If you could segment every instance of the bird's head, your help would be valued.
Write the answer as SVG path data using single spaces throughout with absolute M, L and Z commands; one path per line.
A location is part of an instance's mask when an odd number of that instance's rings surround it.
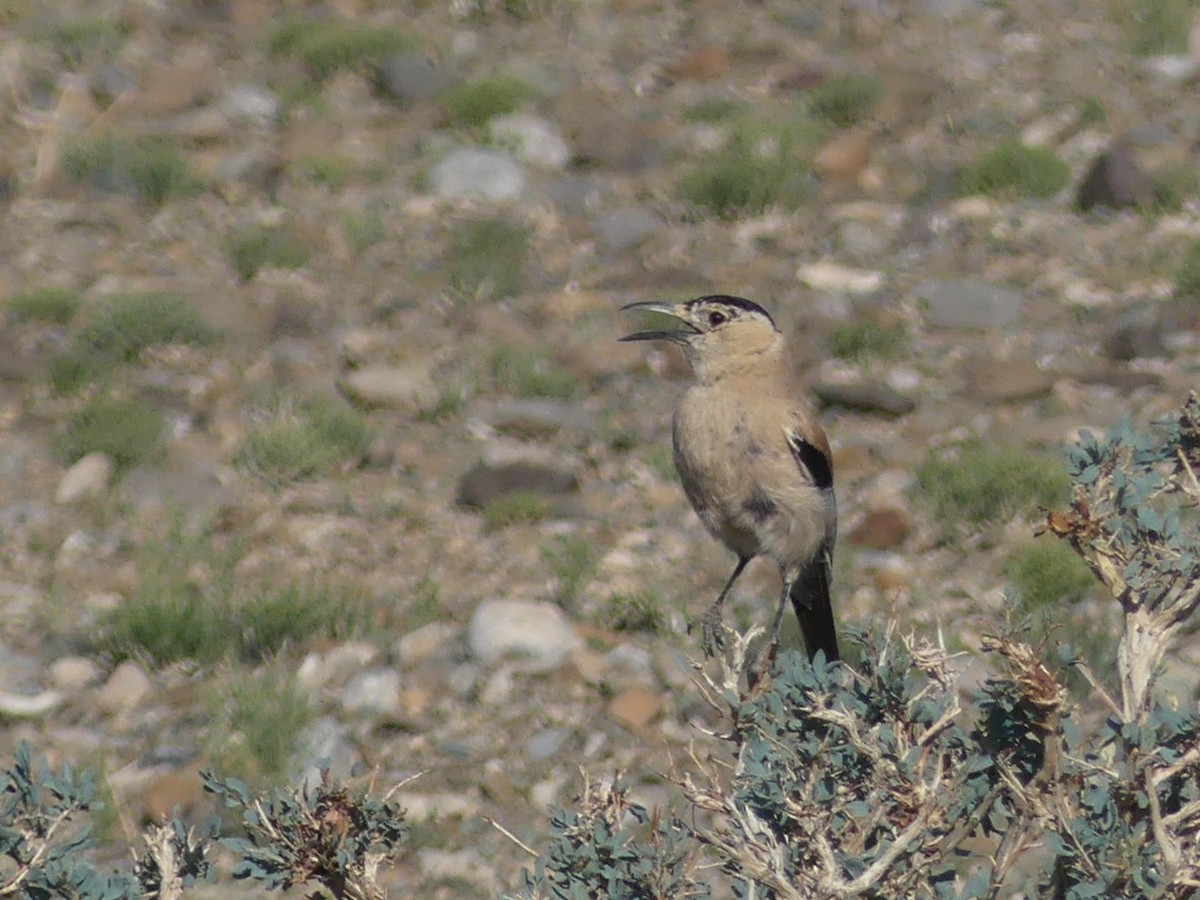
M 722 295 L 709 295 L 682 303 L 653 301 L 628 304 L 622 309 L 658 313 L 672 317 L 679 324 L 678 328 L 637 332 L 623 337 L 621 341 L 644 341 L 665 340 L 679 345 L 700 379 L 715 378 L 728 372 L 779 359 L 782 347 L 782 336 L 768 312 L 758 304 L 744 298 Z

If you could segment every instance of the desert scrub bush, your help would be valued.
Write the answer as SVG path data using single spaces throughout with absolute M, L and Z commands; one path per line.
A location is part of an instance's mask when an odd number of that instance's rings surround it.
M 6 298 L 3 304 L 7 319 L 13 323 L 22 323 L 33 322 L 51 324 L 66 324 L 72 319 L 83 302 L 78 292 L 66 289 L 48 287 L 16 293 Z
M 881 85 L 876 77 L 865 74 L 848 74 L 834 77 L 815 88 L 809 95 L 808 106 L 810 113 L 816 118 L 825 120 L 838 127 L 847 127 L 861 121 L 874 109 L 881 95 Z
M 311 248 L 286 226 L 256 226 L 237 231 L 229 240 L 226 246 L 226 253 L 234 270 L 242 281 L 250 281 L 262 267 L 271 267 L 289 269 L 299 269 L 307 264 L 311 256 Z
M 1038 506 L 1049 507 L 1066 499 L 1069 481 L 1060 463 L 1049 457 L 977 438 L 949 450 L 932 453 L 917 469 L 917 486 L 918 495 L 930 505 L 937 520 L 947 531 L 962 521 L 974 528 L 997 523 L 1017 514 L 1030 514 Z
M 1098 587 L 1095 579 L 1081 559 L 1065 544 L 1044 540 L 1039 540 L 1018 545 L 1008 554 L 1001 571 L 1009 581 L 1020 607 L 1025 610 L 1046 610 L 1053 613 L 1061 611 L 1061 604 L 1070 604 L 1084 599 Z
M 542 495 L 530 492 L 516 492 L 498 498 L 489 503 L 483 510 L 484 527 L 489 531 L 496 531 L 519 523 L 532 524 L 545 520 L 549 514 L 548 500 Z
M 631 594 L 615 594 L 605 602 L 598 615 L 598 621 L 604 627 L 613 631 L 644 631 L 654 634 L 662 634 L 667 630 L 668 620 L 665 600 L 660 593 L 652 591 L 643 591 Z
M 811 177 L 806 160 L 824 131 L 820 126 L 802 116 L 783 121 L 744 120 L 733 124 L 726 145 L 702 161 L 679 181 L 678 192 L 682 199 L 722 220 L 757 215 L 774 206 L 789 209 L 797 209 L 810 193 Z
M 542 348 L 527 345 L 503 344 L 493 349 L 490 359 L 490 376 L 495 389 L 503 393 L 524 398 L 543 397 L 562 400 L 572 400 L 579 396 L 583 386 L 575 376 L 556 365 L 548 353 Z
M 1200 241 L 1192 243 L 1187 250 L 1181 263 L 1175 272 L 1173 281 L 1175 297 L 1181 299 L 1193 299 L 1200 298 Z
M 500 299 L 516 295 L 523 285 L 524 272 L 529 250 L 529 233 L 526 228 L 514 224 L 502 217 L 490 217 L 465 221 L 455 227 L 445 259 L 449 272 L 450 283 L 456 292 L 469 298 Z
M 58 454 L 69 465 L 91 452 L 105 453 L 121 472 L 139 464 L 156 459 L 162 452 L 166 421 L 155 406 L 139 398 L 103 396 L 90 401 L 70 415 L 58 444 Z
M 908 336 L 903 327 L 897 324 L 887 325 L 871 321 L 861 321 L 842 324 L 834 328 L 827 340 L 830 351 L 836 357 L 851 361 L 863 361 L 871 359 L 893 359 L 903 354 L 908 345 Z
M 1000 144 L 962 172 L 961 194 L 1021 195 L 1039 198 L 1050 198 L 1066 186 L 1070 176 L 1070 167 L 1050 150 L 1026 145 L 1014 138 Z
M 183 296 L 172 293 L 122 293 L 107 298 L 90 311 L 87 321 L 75 336 L 74 346 L 84 353 L 121 363 L 135 363 L 144 349 L 158 345 L 177 344 L 204 346 L 214 343 L 220 336 Z
M 287 16 L 275 28 L 267 44 L 272 54 L 299 58 L 314 81 L 322 81 L 340 70 L 361 70 L 379 62 L 392 53 L 414 48 L 418 43 L 410 33 L 397 28 L 320 17 Z
M 1153 202 L 1148 212 L 1164 214 L 1178 213 L 1183 209 L 1187 200 L 1200 194 L 1200 175 L 1193 166 L 1184 166 L 1166 167 L 1153 176 L 1154 194 Z
M 513 77 L 495 77 L 460 83 L 448 89 L 442 96 L 440 101 L 450 123 L 458 127 L 479 128 L 495 117 L 512 113 L 533 96 L 533 91 L 530 85 L 521 79 Z
M 386 233 L 380 206 L 376 203 L 371 203 L 361 210 L 347 211 L 342 218 L 342 227 L 348 242 L 355 253 L 361 254 L 381 241 Z
M 125 35 L 125 29 L 118 23 L 109 18 L 93 17 L 79 17 L 52 25 L 42 30 L 38 36 L 39 40 L 54 48 L 68 66 L 75 68 L 88 56 L 108 56 L 117 49 Z
M 144 138 L 133 139 L 108 135 L 95 137 L 79 137 L 67 143 L 62 152 L 62 164 L 65 172 L 76 181 L 105 192 L 132 195 L 158 206 L 170 200 L 192 196 L 202 190 L 202 184 L 183 155 L 169 144 L 160 139 Z
M 683 111 L 684 121 L 710 123 L 719 123 L 744 114 L 745 107 L 742 103 L 730 97 L 719 95 L 713 95 L 704 98 L 692 104 Z
M 234 458 L 238 468 L 275 488 L 330 472 L 339 467 L 357 467 L 365 457 L 374 435 L 363 416 L 346 404 L 323 398 L 313 398 L 299 401 L 285 397 L 263 412 L 259 421 L 244 438 Z
M 557 535 L 552 542 L 542 547 L 542 556 L 557 581 L 556 600 L 564 609 L 571 610 L 576 606 L 582 589 L 595 573 L 600 557 L 599 551 L 593 542 L 584 537 L 573 535 Z
M 1118 22 L 1130 35 L 1130 42 L 1135 53 L 1145 56 L 1176 53 L 1181 54 L 1187 52 L 1187 35 L 1195 5 L 1192 0 L 1123 0 L 1114 7 Z
M 316 718 L 316 706 L 309 692 L 295 682 L 291 672 L 278 667 L 267 667 L 253 673 L 228 673 L 228 680 L 213 696 L 210 706 L 212 718 L 210 754 L 219 761 L 223 770 L 239 777 L 276 784 L 282 777 L 295 774 L 296 756 L 302 731 Z

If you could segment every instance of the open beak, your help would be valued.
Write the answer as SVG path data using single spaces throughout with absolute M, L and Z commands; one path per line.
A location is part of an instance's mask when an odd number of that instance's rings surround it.
M 657 330 L 638 332 L 620 338 L 621 342 L 664 340 L 682 343 L 689 337 L 700 332 L 684 320 L 684 305 L 658 301 L 648 301 L 629 304 L 622 307 L 622 311 L 634 310 L 662 314 L 677 320 L 683 328 L 672 330 Z

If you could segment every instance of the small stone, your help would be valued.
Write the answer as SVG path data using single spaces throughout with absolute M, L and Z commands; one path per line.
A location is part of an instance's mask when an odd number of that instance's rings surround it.
M 156 64 L 147 69 L 142 78 L 134 103 L 137 110 L 147 116 L 163 116 L 180 112 L 197 104 L 208 95 L 212 84 L 211 71 L 194 65 Z
M 51 682 L 58 688 L 68 691 L 77 691 L 98 682 L 103 673 L 99 665 L 87 657 L 75 656 L 58 658 L 49 667 L 49 674 Z
M 856 547 L 879 550 L 893 549 L 901 545 L 912 531 L 912 520 L 906 511 L 897 507 L 884 507 L 870 510 L 864 518 L 853 528 L 848 536 L 849 543 Z
M 529 461 L 494 464 L 482 461 L 463 476 L 459 486 L 458 503 L 467 507 L 484 508 L 502 497 L 517 494 L 554 495 L 577 491 L 579 486 L 577 476 L 572 472 L 546 464 Z
M 1119 315 L 1104 340 L 1105 353 L 1109 358 L 1120 361 L 1129 361 L 1134 359 L 1164 357 L 1168 355 L 1163 336 L 1163 328 L 1159 321 L 1154 308 L 1148 304 L 1133 308 Z
M 582 216 L 598 206 L 612 194 L 612 188 L 608 181 L 593 174 L 567 174 L 550 182 L 545 188 L 545 194 L 562 212 L 571 215 Z
M 877 257 L 887 251 L 888 239 L 877 226 L 865 222 L 850 220 L 841 224 L 838 234 L 838 243 L 844 255 L 856 262 L 865 262 Z
M 115 713 L 135 706 L 149 694 L 152 688 L 151 680 L 137 663 L 127 660 L 117 667 L 103 686 L 97 691 L 95 701 L 97 707 L 107 713 Z
M 851 294 L 863 294 L 875 292 L 882 286 L 884 277 L 881 272 L 855 269 L 824 261 L 800 265 L 797 271 L 797 278 L 803 283 L 816 290 L 833 291 L 840 291 Z
M 1116 141 L 1094 161 L 1078 190 L 1077 204 L 1080 209 L 1086 211 L 1098 206 L 1113 208 L 1149 206 L 1154 200 L 1156 191 L 1153 180 L 1139 165 L 1130 148 L 1124 141 Z
M 1042 371 L 1034 359 L 1012 359 L 1004 360 L 986 359 L 976 364 L 971 373 L 973 394 L 979 399 L 986 402 L 1013 402 L 1029 400 L 1045 396 L 1052 390 L 1055 380 L 1053 376 Z
M 349 738 L 347 728 L 335 719 L 326 716 L 320 718 L 302 730 L 296 741 L 296 758 L 299 762 L 299 769 L 292 781 L 319 784 L 323 777 L 323 770 L 327 770 L 333 779 L 344 781 L 352 776 L 361 762 L 361 757 L 354 743 Z
M 468 644 L 473 655 L 484 663 L 491 664 L 508 657 L 518 657 L 525 663 L 524 668 L 531 671 L 546 671 L 559 667 L 581 643 L 560 608 L 552 603 L 498 599 L 486 601 L 477 608 L 468 626 Z
M 37 694 L 30 695 L 0 691 L 0 717 L 19 718 L 39 718 L 48 714 L 62 704 L 65 698 L 59 691 L 43 691 Z
M 366 408 L 384 408 L 415 412 L 431 409 L 440 401 L 440 392 L 433 378 L 431 363 L 422 363 L 406 366 L 370 366 L 349 371 L 339 380 L 338 387 L 346 397 L 356 404 Z
M 555 755 L 565 743 L 571 732 L 562 728 L 546 728 L 534 735 L 527 743 L 525 749 L 525 755 L 531 761 L 540 761 Z
M 521 160 L 548 169 L 562 169 L 571 161 L 571 152 L 566 141 L 553 124 L 538 116 L 525 113 L 515 113 L 496 117 L 490 120 L 489 126 L 493 139 L 502 145 L 513 147 Z
M 58 485 L 55 496 L 55 502 L 61 505 L 72 505 L 82 500 L 101 496 L 108 488 L 115 471 L 114 462 L 102 452 L 91 452 L 79 459 L 64 475 Z
M 895 390 L 885 383 L 874 380 L 848 383 L 828 382 L 817 382 L 812 385 L 812 391 L 825 406 L 843 408 L 872 413 L 879 413 L 891 416 L 902 416 L 916 409 L 916 402 L 910 397 Z
M 280 98 L 266 87 L 251 83 L 246 83 L 233 86 L 224 92 L 218 103 L 220 108 L 229 119 L 266 126 L 273 125 L 279 121 L 281 106 Z
M 457 630 L 455 626 L 445 622 L 432 622 L 405 634 L 396 641 L 393 647 L 394 657 L 398 663 L 406 667 L 413 668 L 423 663 L 440 650 L 453 638 Z
M 396 714 L 402 709 L 400 674 L 390 667 L 365 671 L 355 676 L 348 684 L 342 694 L 342 706 L 346 711 L 380 714 Z
M 439 68 L 434 61 L 420 53 L 408 52 L 398 52 L 388 56 L 381 61 L 376 72 L 376 88 L 385 96 L 402 104 L 408 104 L 431 100 L 455 82 L 454 77 Z
M 601 168 L 624 172 L 636 172 L 660 164 L 664 158 L 660 143 L 661 132 L 655 124 L 635 119 L 628 119 L 612 112 L 618 105 L 614 96 L 600 89 L 588 88 L 563 92 L 558 105 L 558 120 L 562 122 L 570 137 L 576 156 Z
M 649 209 L 639 206 L 610 211 L 600 215 L 592 223 L 593 230 L 602 246 L 609 251 L 615 253 L 634 248 L 662 227 L 659 218 Z
M 667 67 L 667 72 L 672 78 L 704 81 L 716 79 L 728 73 L 732 65 L 732 56 L 726 47 L 709 45 L 697 48 Z
M 597 417 L 592 411 L 578 404 L 549 398 L 516 398 L 499 401 L 489 417 L 495 428 L 501 432 L 527 438 L 546 438 L 565 428 L 584 432 L 593 430 L 597 425 Z
M 628 728 L 635 730 L 644 728 L 657 717 L 662 708 L 662 699 L 656 694 L 644 688 L 632 688 L 617 695 L 610 703 L 608 709 L 611 718 Z
M 1024 304 L 1023 294 L 1014 289 L 977 280 L 927 281 L 915 289 L 914 296 L 925 309 L 926 318 L 931 327 L 949 329 L 979 329 L 1004 328 L 1012 325 L 1020 318 Z
M 870 137 L 865 131 L 853 130 L 838 135 L 819 148 L 813 159 L 813 169 L 824 178 L 851 181 L 857 179 L 870 162 Z
M 454 150 L 437 164 L 431 172 L 430 181 L 433 193 L 445 198 L 461 198 L 471 196 L 478 196 L 491 200 L 510 200 L 522 196 L 526 187 L 526 176 L 519 162 L 509 153 L 498 150 L 468 147 Z

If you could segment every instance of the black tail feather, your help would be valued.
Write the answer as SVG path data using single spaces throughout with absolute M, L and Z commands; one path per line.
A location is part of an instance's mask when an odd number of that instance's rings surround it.
M 827 661 L 834 661 L 840 659 L 835 624 L 830 596 L 830 566 L 828 556 L 824 553 L 808 566 L 791 588 L 790 595 L 809 657 L 813 658 L 818 650 L 823 650 Z

